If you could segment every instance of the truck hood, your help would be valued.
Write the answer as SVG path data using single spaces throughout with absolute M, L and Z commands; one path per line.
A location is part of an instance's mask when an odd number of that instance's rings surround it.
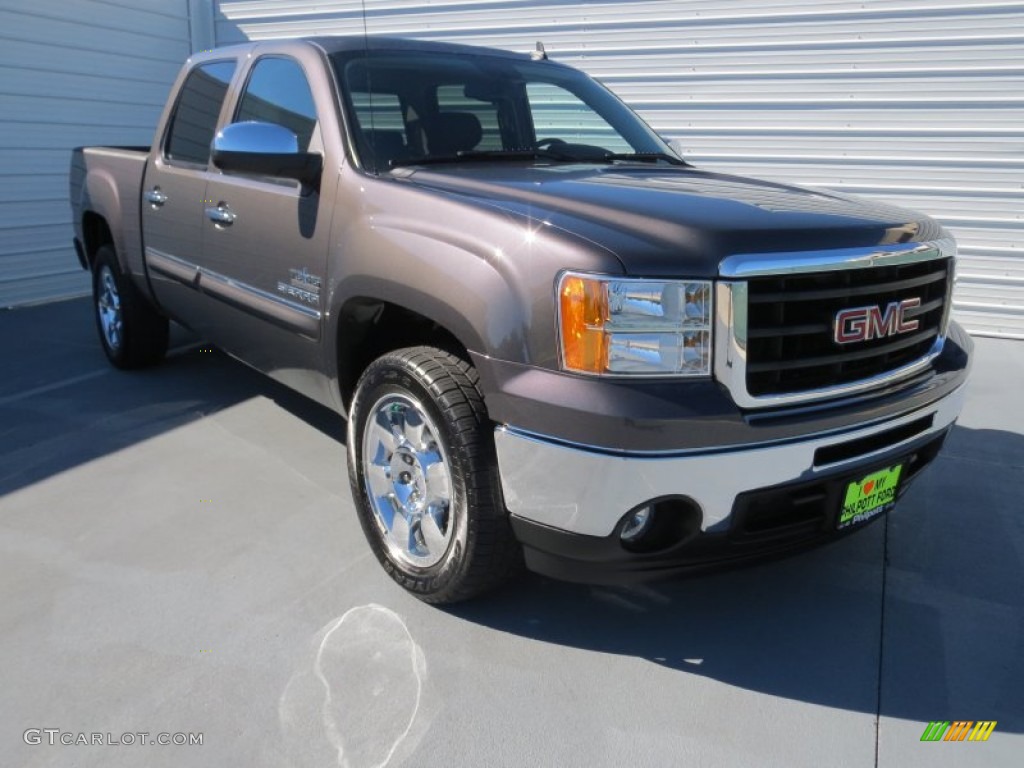
M 466 205 L 496 208 L 521 216 L 525 227 L 553 226 L 612 252 L 630 275 L 714 277 L 722 259 L 730 255 L 835 249 L 932 240 L 945 235 L 935 221 L 908 210 L 831 191 L 806 188 L 683 167 L 639 165 L 495 165 L 467 164 L 442 168 L 400 169 L 392 174 L 423 189 L 459 197 Z M 473 227 L 471 211 L 462 226 Z

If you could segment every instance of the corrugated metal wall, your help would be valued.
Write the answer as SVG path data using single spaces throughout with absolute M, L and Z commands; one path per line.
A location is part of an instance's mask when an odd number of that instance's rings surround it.
M 86 292 L 90 285 L 74 254 L 68 196 L 68 171 L 71 147 L 92 144 L 149 144 L 170 84 L 190 50 L 189 2 L 179 0 L 0 0 L 0 307 Z
M 368 33 L 462 42 L 526 51 L 542 38 L 553 57 L 588 71 L 615 90 L 665 136 L 680 140 L 689 160 L 705 167 L 862 193 L 926 211 L 950 226 L 962 245 L 961 281 L 956 294 L 958 317 L 977 333 L 1024 337 L 1024 3 L 975 0 L 803 0 L 674 0 L 625 2 L 558 0 L 366 0 Z M 220 44 L 239 40 L 326 33 L 362 34 L 364 5 L 358 0 L 216 0 L 216 39 Z

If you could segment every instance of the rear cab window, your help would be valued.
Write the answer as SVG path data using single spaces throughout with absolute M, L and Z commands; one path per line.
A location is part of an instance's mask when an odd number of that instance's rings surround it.
M 218 118 L 232 78 L 236 68 L 236 61 L 211 62 L 199 65 L 190 72 L 183 84 L 170 122 L 164 147 L 164 158 L 170 162 L 206 166 L 210 155 L 210 146 L 215 134 Z
M 372 92 L 355 90 L 350 92 L 351 103 L 360 129 L 357 140 L 363 147 L 363 153 L 371 157 L 371 164 L 381 164 L 385 166 L 393 159 L 398 159 L 412 156 L 409 132 L 407 128 L 405 112 L 400 97 L 394 92 Z
M 460 112 L 471 114 L 479 121 L 481 128 L 481 139 L 473 149 L 479 150 L 500 150 L 504 148 L 499 122 L 498 107 L 494 102 L 473 98 L 466 95 L 466 86 L 462 84 L 442 85 L 436 89 L 436 100 L 439 113 Z
M 526 84 L 526 92 L 530 107 L 535 134 L 538 140 L 550 137 L 574 143 L 597 145 L 612 152 L 627 153 L 632 151 L 632 147 L 605 119 L 573 93 L 555 84 L 542 82 L 531 82 Z

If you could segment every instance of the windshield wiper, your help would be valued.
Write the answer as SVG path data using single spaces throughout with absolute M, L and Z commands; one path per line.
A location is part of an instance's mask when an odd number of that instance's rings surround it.
M 615 161 L 656 162 L 662 161 L 679 166 L 690 165 L 674 155 L 658 152 L 624 153 L 612 153 L 604 151 L 574 151 L 578 147 L 573 147 L 564 152 L 553 151 L 552 149 L 474 150 L 461 151 L 452 155 L 426 156 L 418 158 L 392 160 L 390 164 L 391 168 L 406 166 L 444 164 L 484 160 L 509 161 L 534 160 L 546 160 L 563 163 L 611 163 Z
M 430 165 L 482 160 L 512 161 L 529 160 L 549 160 L 557 162 L 583 162 L 580 160 L 566 155 L 544 150 L 524 149 L 526 150 L 471 150 L 458 152 L 453 155 L 429 156 L 407 159 L 393 159 L 389 166 L 394 167 L 417 165 Z
M 673 165 L 684 166 L 689 166 L 687 162 L 673 155 L 660 152 L 640 152 L 638 153 L 611 153 L 605 156 L 605 159 L 612 161 L 617 160 L 628 161 L 651 162 L 665 161 Z

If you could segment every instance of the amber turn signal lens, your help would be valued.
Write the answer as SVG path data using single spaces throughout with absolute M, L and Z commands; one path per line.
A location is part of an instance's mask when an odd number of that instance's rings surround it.
M 567 371 L 602 376 L 711 376 L 713 282 L 708 280 L 673 280 L 613 277 L 566 272 L 561 275 L 557 288 L 562 368 Z
M 608 319 L 608 304 L 606 283 L 570 275 L 563 278 L 560 288 L 561 331 L 564 367 L 569 370 L 591 373 L 603 373 L 607 370 L 608 358 L 608 338 L 604 327 Z

